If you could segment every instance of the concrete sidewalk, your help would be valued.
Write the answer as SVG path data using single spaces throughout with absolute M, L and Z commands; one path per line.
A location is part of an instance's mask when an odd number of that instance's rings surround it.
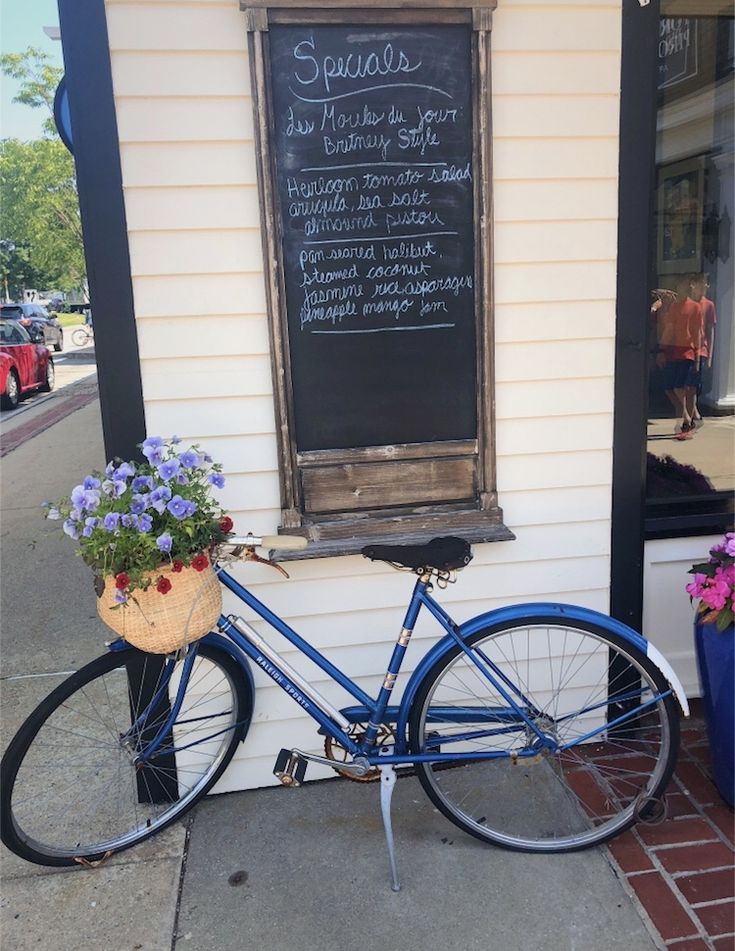
M 274 788 L 207 799 L 184 823 L 92 870 L 54 870 L 30 865 L 2 851 L 2 951 L 46 948 L 63 951 L 92 947 L 113 951 L 208 951 L 213 948 L 261 951 L 301 948 L 310 951 L 371 951 L 378 948 L 552 949 L 590 951 L 648 951 L 663 944 L 653 938 L 612 868 L 606 848 L 557 857 L 516 854 L 485 846 L 462 834 L 433 809 L 413 777 L 399 781 L 394 798 L 394 826 L 404 890 L 396 896 L 390 890 L 377 787 L 340 780 L 309 784 L 297 790 Z M 97 402 L 77 410 L 9 453 L 2 462 L 2 708 L 3 748 L 34 705 L 68 673 L 100 654 L 110 634 L 97 618 L 90 574 L 56 526 L 42 520 L 40 502 L 65 495 L 85 471 L 105 465 Z

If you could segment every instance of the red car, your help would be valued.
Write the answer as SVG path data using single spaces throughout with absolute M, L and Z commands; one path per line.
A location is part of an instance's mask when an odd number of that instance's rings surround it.
M 34 343 L 23 326 L 13 320 L 0 320 L 0 403 L 4 409 L 13 409 L 17 406 L 22 394 L 34 390 L 49 391 L 53 389 L 55 378 L 54 366 L 50 351 L 45 345 Z

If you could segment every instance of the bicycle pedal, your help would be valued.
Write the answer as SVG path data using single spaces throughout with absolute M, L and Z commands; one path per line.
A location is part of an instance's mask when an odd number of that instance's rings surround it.
M 307 761 L 287 749 L 282 749 L 279 753 L 273 770 L 274 774 L 284 786 L 292 787 L 296 787 L 300 786 L 304 779 L 307 765 Z

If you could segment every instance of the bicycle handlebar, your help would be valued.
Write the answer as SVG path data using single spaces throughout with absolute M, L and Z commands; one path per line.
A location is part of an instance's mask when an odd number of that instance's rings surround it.
M 301 536 L 280 535 L 272 536 L 264 536 L 260 537 L 249 534 L 245 536 L 235 536 L 227 540 L 227 544 L 236 547 L 260 547 L 277 550 L 300 550 L 306 547 L 308 543 L 307 539 Z

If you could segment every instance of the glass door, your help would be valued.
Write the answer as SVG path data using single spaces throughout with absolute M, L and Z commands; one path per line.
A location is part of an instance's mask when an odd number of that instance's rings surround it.
M 659 26 L 653 245 L 650 250 L 650 308 L 648 320 L 647 515 L 712 512 L 735 487 L 735 343 L 733 327 L 735 255 L 733 245 L 733 219 L 735 212 L 734 148 L 735 32 L 732 5 L 701 0 L 662 0 Z

